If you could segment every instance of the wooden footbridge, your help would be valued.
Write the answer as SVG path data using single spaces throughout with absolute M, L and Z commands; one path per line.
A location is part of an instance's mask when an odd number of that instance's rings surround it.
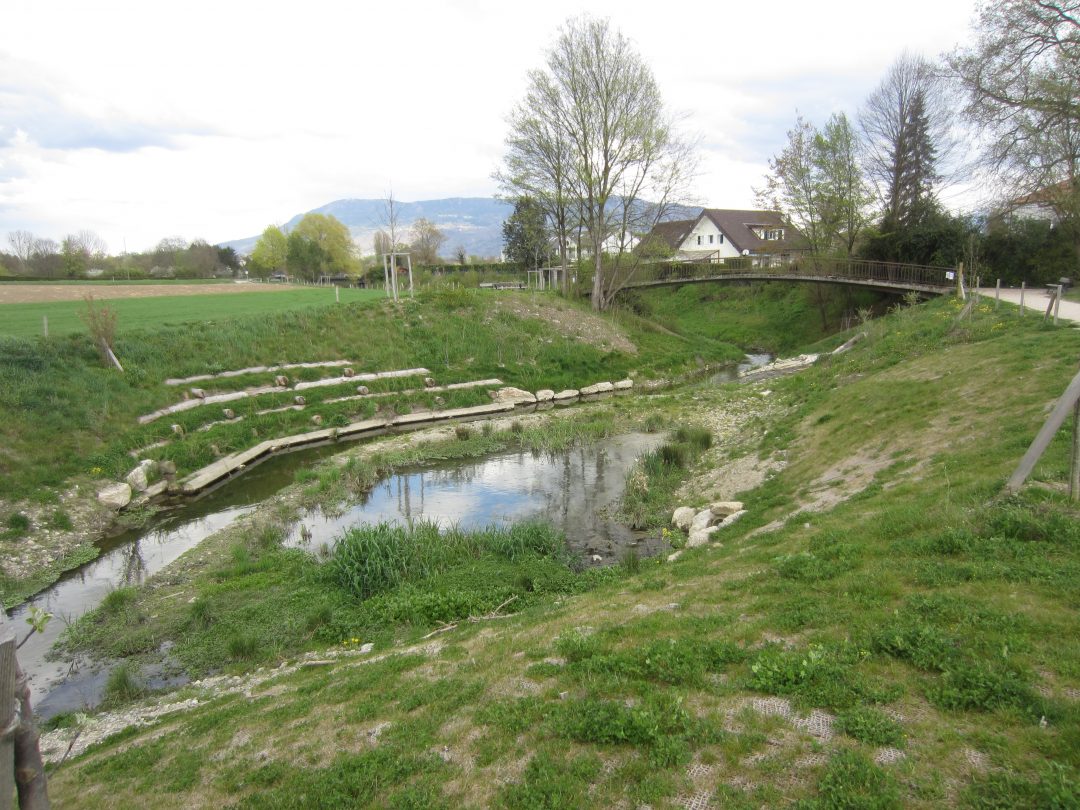
M 914 292 L 926 295 L 939 295 L 955 292 L 957 269 L 856 259 L 801 257 L 788 261 L 765 264 L 760 257 L 750 256 L 723 260 L 672 262 L 640 265 L 631 281 L 623 286 L 622 290 L 697 283 L 747 281 L 784 281 L 835 284 L 868 288 L 888 292 Z

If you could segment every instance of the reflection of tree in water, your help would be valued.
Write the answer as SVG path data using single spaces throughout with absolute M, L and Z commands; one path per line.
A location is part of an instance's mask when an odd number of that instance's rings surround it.
M 122 584 L 133 585 L 140 584 L 145 577 L 147 568 L 141 546 L 141 539 L 137 539 L 123 549 L 123 563 L 121 577 Z

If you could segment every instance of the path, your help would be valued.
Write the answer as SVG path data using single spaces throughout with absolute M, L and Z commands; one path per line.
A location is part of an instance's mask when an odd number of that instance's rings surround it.
M 1024 301 L 1026 308 L 1042 316 L 1045 312 L 1050 299 L 1043 288 L 1026 289 Z M 1080 323 L 1080 302 L 1071 301 L 1062 299 L 1058 313 L 1059 321 L 1064 320 Z M 1018 288 L 1002 288 L 1000 292 L 1001 300 L 1012 304 L 1019 305 L 1021 292 Z M 979 288 L 981 294 L 992 301 L 995 296 L 995 288 L 991 287 Z

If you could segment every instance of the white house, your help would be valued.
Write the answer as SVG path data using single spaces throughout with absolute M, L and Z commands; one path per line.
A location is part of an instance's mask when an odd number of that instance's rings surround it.
M 772 257 L 783 258 L 807 250 L 808 246 L 800 233 L 784 223 L 779 212 L 763 210 L 706 209 L 696 219 L 665 222 L 657 224 L 642 241 L 642 249 L 656 256 L 683 260 L 706 259 L 720 260 L 740 256 L 768 255 Z

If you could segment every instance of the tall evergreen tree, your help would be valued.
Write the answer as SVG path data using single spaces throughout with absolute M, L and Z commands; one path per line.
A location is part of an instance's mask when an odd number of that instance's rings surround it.
M 544 208 L 531 197 L 523 196 L 515 201 L 513 214 L 504 221 L 502 229 L 505 255 L 509 261 L 522 264 L 532 269 L 537 269 L 547 260 L 550 248 Z

